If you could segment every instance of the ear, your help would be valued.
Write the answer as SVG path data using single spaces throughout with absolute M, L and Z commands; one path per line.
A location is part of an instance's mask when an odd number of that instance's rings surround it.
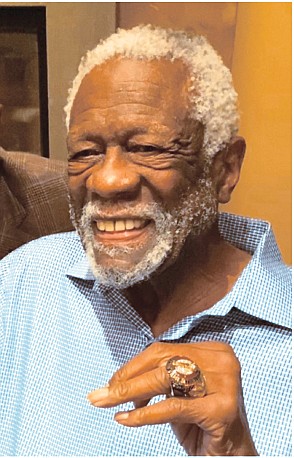
M 229 202 L 232 193 L 239 179 L 241 168 L 245 153 L 246 145 L 245 140 L 241 137 L 238 136 L 233 138 L 229 145 L 225 148 L 217 153 L 213 160 L 212 169 L 212 176 L 216 186 L 218 202 L 223 204 Z

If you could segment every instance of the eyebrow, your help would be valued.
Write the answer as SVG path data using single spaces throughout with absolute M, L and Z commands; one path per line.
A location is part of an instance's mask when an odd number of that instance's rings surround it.
M 70 130 L 68 134 L 68 143 L 80 142 L 87 141 L 94 141 L 92 142 L 104 141 L 104 136 L 99 132 L 95 129 L 92 130 L 86 129 L 79 132 L 75 129 L 72 131 Z M 149 133 L 147 127 L 134 127 L 128 128 L 122 130 L 114 135 L 122 141 L 125 141 L 132 137 L 136 135 Z

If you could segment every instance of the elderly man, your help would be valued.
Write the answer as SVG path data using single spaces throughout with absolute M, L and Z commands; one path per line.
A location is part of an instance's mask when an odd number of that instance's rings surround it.
M 228 202 L 238 180 L 245 149 L 244 139 L 236 136 L 238 119 L 235 94 L 229 72 L 205 39 L 146 26 L 116 33 L 99 45 L 83 59 L 69 95 L 67 107 L 70 200 L 71 216 L 78 233 L 64 233 L 35 240 L 2 260 L 2 308 L 0 453 L 6 455 L 150 455 L 290 455 L 290 326 L 290 273 L 282 262 L 269 225 L 263 222 L 230 215 L 218 215 L 218 204 Z

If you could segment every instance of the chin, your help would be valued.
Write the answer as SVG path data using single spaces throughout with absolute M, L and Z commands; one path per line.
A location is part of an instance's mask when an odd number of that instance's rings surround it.
M 169 257 L 172 250 L 172 236 L 167 237 L 156 237 L 156 243 L 142 254 L 142 249 L 139 257 L 138 250 L 134 249 L 135 253 L 130 250 L 127 256 L 120 253 L 121 249 L 116 247 L 98 248 L 95 243 L 91 243 L 85 242 L 86 252 L 90 266 L 95 277 L 102 285 L 119 289 L 126 289 L 136 284 L 147 280 L 155 273 L 156 273 Z

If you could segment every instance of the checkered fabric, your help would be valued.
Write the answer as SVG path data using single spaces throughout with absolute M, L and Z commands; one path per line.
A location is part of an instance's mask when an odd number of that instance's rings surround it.
M 288 268 L 283 264 L 270 227 L 267 223 L 226 214 L 220 215 L 220 229 L 226 240 L 254 254 L 230 293 L 208 310 L 182 320 L 155 340 L 147 325 L 118 291 L 99 286 L 91 274 L 78 236 L 73 232 L 48 236 L 32 242 L 18 249 L 1 261 L 0 306 L 1 310 L 0 381 L 0 455 L 151 456 L 184 456 L 185 452 L 174 436 L 168 424 L 135 428 L 127 428 L 113 421 L 114 412 L 131 408 L 133 404 L 107 409 L 92 408 L 86 400 L 86 394 L 93 389 L 105 385 L 113 373 L 123 364 L 156 340 L 172 342 L 192 342 L 210 340 L 228 342 L 236 352 L 242 367 L 242 382 L 246 409 L 252 436 L 258 452 L 262 455 L 291 456 L 291 305 L 291 276 Z
M 44 158 L 37 155 L 21 152 L 8 152 L 0 148 L 0 208 L 1 212 L 0 221 L 0 259 L 19 246 L 32 240 L 48 234 L 73 230 L 69 217 L 67 196 L 68 192 L 67 181 L 67 166 L 65 162 Z

